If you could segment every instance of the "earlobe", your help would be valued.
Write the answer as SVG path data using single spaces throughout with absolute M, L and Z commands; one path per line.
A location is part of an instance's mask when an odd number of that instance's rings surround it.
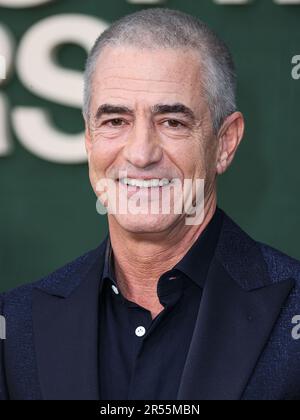
M 226 171 L 228 164 L 228 155 L 227 151 L 223 151 L 225 152 L 222 152 L 217 164 L 217 171 L 219 175 L 220 175 Z
M 225 124 L 227 123 L 225 122 L 224 122 L 220 130 L 219 129 L 218 138 L 219 147 L 218 154 L 217 167 L 216 167 L 218 175 L 219 175 L 223 174 L 226 170 L 227 169 L 228 155 L 226 137 L 227 128 Z
M 238 147 L 242 139 L 244 131 L 244 120 L 243 115 L 239 112 L 235 112 L 226 119 L 223 124 L 219 132 L 218 138 L 219 138 L 219 155 L 216 168 L 219 175 L 223 174 L 229 167 L 233 160 Z

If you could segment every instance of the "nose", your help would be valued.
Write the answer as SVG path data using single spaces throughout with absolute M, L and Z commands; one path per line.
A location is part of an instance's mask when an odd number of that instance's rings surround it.
M 132 129 L 128 138 L 125 146 L 123 150 L 125 159 L 134 166 L 138 168 L 144 168 L 159 162 L 162 158 L 163 152 L 159 139 L 155 132 L 153 127 L 149 124 L 145 122 L 137 122 Z

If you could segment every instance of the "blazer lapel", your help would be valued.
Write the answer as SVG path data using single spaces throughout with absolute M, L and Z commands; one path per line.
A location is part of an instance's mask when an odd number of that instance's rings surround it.
M 266 344 L 283 305 L 295 283 L 291 278 L 273 285 L 267 273 L 263 257 L 257 244 L 239 229 L 238 238 L 234 233 L 235 241 L 232 240 L 232 229 L 229 235 L 226 229 L 230 221 L 227 217 L 219 242 L 215 258 L 212 263 L 203 294 L 197 320 L 178 395 L 179 400 L 240 400 L 259 358 Z M 228 255 L 229 245 L 233 252 L 231 260 Z M 232 224 L 231 228 L 237 231 L 237 226 Z
M 225 216 L 224 222 L 215 257 L 211 265 L 202 298 L 197 320 L 178 395 L 179 400 L 235 400 L 241 398 L 262 351 L 266 344 L 283 305 L 295 282 L 290 278 L 273 284 L 268 274 L 259 246 Z M 67 268 L 64 274 L 56 278 L 45 279 L 34 292 L 33 305 L 33 318 L 35 345 L 40 384 L 43 398 L 53 400 L 99 400 L 98 355 L 98 300 L 101 275 L 103 268 L 104 254 L 107 240 L 70 272 Z
M 40 384 L 43 398 L 49 400 L 99 400 L 98 363 L 98 298 L 105 244 L 103 244 L 89 256 L 73 273 L 66 271 L 64 278 L 49 282 L 47 280 L 34 291 L 33 300 L 33 319 L 35 343 Z

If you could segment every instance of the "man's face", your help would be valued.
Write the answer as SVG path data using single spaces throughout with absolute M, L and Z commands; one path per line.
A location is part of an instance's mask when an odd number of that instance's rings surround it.
M 211 116 L 201 88 L 201 71 L 199 56 L 193 51 L 165 49 L 145 50 L 127 47 L 107 47 L 102 53 L 98 61 L 93 81 L 93 89 L 90 112 L 91 117 L 87 123 L 86 138 L 91 183 L 97 195 L 97 184 L 100 179 L 107 178 L 114 180 L 117 192 L 124 193 L 126 180 L 119 180 L 119 171 L 127 171 L 127 178 L 140 180 L 159 179 L 179 179 L 183 184 L 185 179 L 205 179 L 205 195 L 210 194 L 215 189 L 217 140 L 213 132 Z M 185 222 L 186 214 L 175 214 L 171 211 L 170 214 L 149 214 L 145 215 L 127 214 L 108 215 L 112 221 L 127 231 L 138 233 L 161 232 Z M 160 197 L 160 210 L 164 190 L 167 186 L 152 187 L 152 191 L 157 189 L 158 195 L 150 198 L 150 189 L 146 187 L 129 186 L 127 198 L 134 196 L 153 201 Z M 171 209 L 176 199 L 173 192 L 171 198 Z

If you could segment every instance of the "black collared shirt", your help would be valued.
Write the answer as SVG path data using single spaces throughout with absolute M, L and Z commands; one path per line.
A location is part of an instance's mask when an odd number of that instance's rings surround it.
M 160 302 L 165 309 L 152 321 L 151 312 L 136 304 L 125 299 L 120 293 L 114 273 L 114 266 L 112 248 L 108 237 L 105 261 L 100 296 L 100 334 L 99 338 L 100 376 L 100 392 L 101 400 L 176 400 L 184 367 L 192 338 L 203 291 L 208 271 L 217 243 L 223 219 L 223 212 L 218 208 L 207 227 L 187 253 L 171 270 L 162 274 L 158 282 L 157 291 Z

